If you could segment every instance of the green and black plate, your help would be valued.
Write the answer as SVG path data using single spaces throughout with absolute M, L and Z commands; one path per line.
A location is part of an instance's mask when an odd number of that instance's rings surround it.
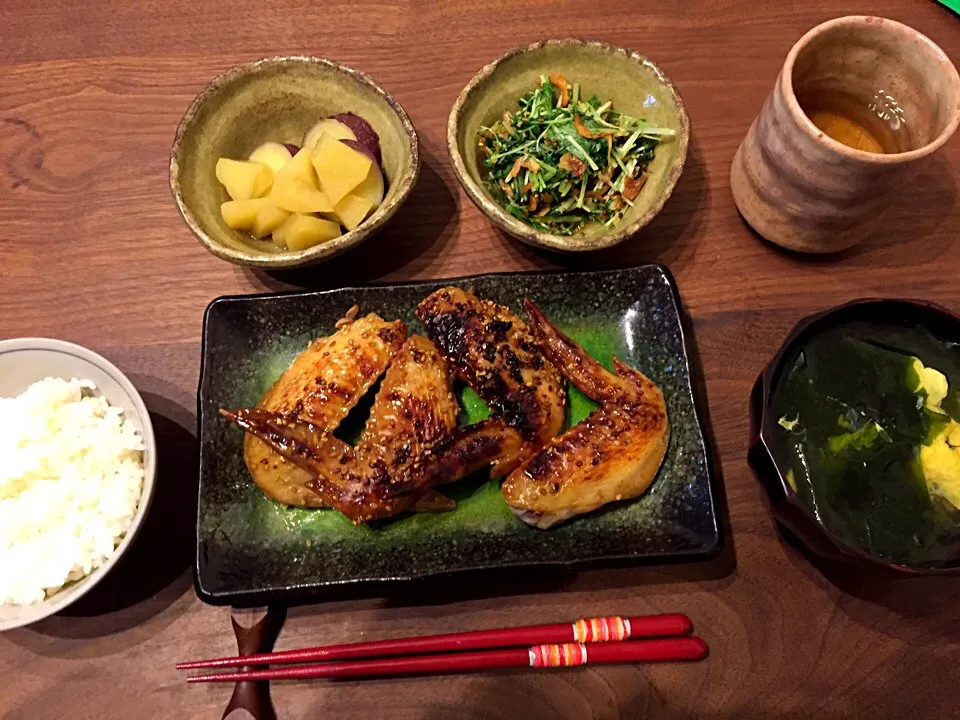
M 487 275 L 450 280 L 273 295 L 225 297 L 212 301 L 205 314 L 198 408 L 200 475 L 197 530 L 196 590 L 208 603 L 242 605 L 315 599 L 334 585 L 395 582 L 470 570 L 549 565 L 578 566 L 612 560 L 649 563 L 704 559 L 721 550 L 722 537 L 713 494 L 710 460 L 692 388 L 679 296 L 667 268 L 649 265 L 631 269 L 591 273 L 542 273 Z M 546 531 L 528 526 L 514 516 L 499 493 L 499 484 L 480 474 L 440 489 L 458 501 L 456 511 L 407 515 L 357 527 L 336 511 L 290 508 L 271 501 L 253 484 L 242 459 L 242 431 L 218 415 L 218 409 L 252 406 L 311 339 L 333 332 L 335 323 L 355 303 L 363 313 L 375 312 L 387 319 L 402 318 L 414 333 L 422 330 L 413 312 L 419 301 L 435 289 L 452 284 L 476 290 L 477 294 L 519 310 L 524 297 L 532 299 L 563 329 L 608 367 L 613 354 L 645 373 L 664 390 L 672 432 L 668 454 L 652 487 L 639 499 L 616 503 Z M 466 423 L 483 418 L 486 408 L 469 389 L 460 390 Z M 577 423 L 594 408 L 590 401 L 573 390 L 569 407 L 569 423 Z

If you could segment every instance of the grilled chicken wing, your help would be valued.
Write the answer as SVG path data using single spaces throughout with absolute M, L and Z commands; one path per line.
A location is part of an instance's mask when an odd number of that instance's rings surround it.
M 317 340 L 298 356 L 265 395 L 258 406 L 283 415 L 294 415 L 326 431 L 335 429 L 359 400 L 384 372 L 406 340 L 406 326 L 401 320 L 389 322 L 372 313 L 366 316 L 344 325 L 333 335 Z
M 406 474 L 392 478 L 390 484 L 382 492 L 387 498 L 406 493 L 416 494 L 427 488 L 457 481 L 491 464 L 497 465 L 519 456 L 529 442 L 514 428 L 498 420 L 489 419 L 460 429 L 417 462 L 412 465 Z
M 361 490 L 355 485 L 340 483 L 336 475 L 326 479 L 320 488 L 313 484 L 318 475 L 326 475 L 326 467 L 319 464 L 317 458 L 338 458 L 343 463 L 350 462 L 353 447 L 317 426 L 291 415 L 284 415 L 260 408 L 245 408 L 233 412 L 221 409 L 220 413 L 265 444 L 269 448 L 305 472 L 304 492 L 314 492 L 318 497 L 317 507 L 331 506 L 345 513 Z
M 478 452 L 491 453 L 490 444 L 477 439 L 477 431 L 459 435 L 442 458 L 432 456 L 432 451 L 455 432 L 459 407 L 451 389 L 452 380 L 446 363 L 432 343 L 424 337 L 414 336 L 407 340 L 387 370 L 364 430 L 355 448 L 343 442 L 319 426 L 294 416 L 253 409 L 224 414 L 301 469 L 309 478 L 303 488 L 358 522 L 388 516 L 413 507 L 430 486 L 472 469 Z M 438 505 L 435 498 L 424 504 L 429 508 Z
M 325 504 L 340 511 L 357 524 L 394 515 L 404 510 L 415 509 L 420 499 L 424 499 L 423 510 L 435 509 L 436 501 L 426 499 L 430 487 L 460 479 L 489 463 L 517 453 L 525 441 L 516 430 L 497 421 L 486 421 L 461 429 L 418 461 L 412 462 L 405 477 L 393 478 L 385 488 L 370 483 L 369 470 L 353 456 L 351 446 L 310 424 L 256 408 L 233 411 L 220 410 L 221 414 L 262 440 L 279 453 L 311 475 L 310 487 L 319 495 Z
M 485 422 L 454 432 L 459 407 L 453 395 L 448 367 L 434 345 L 424 337 L 414 336 L 409 338 L 390 366 L 382 382 L 365 429 L 355 448 L 308 422 L 255 408 L 224 414 L 308 474 L 307 491 L 313 491 L 326 504 L 338 509 L 357 523 L 390 516 L 407 509 L 435 509 L 438 497 L 420 499 L 435 485 L 454 481 L 503 456 L 517 454 L 525 441 L 516 430 L 497 422 Z
M 315 506 L 329 505 L 354 518 L 365 518 L 372 510 L 366 497 L 377 483 L 387 483 L 391 473 L 401 472 L 425 450 L 451 434 L 455 428 L 459 408 L 451 389 L 451 379 L 446 363 L 429 340 L 419 335 L 406 340 L 390 363 L 372 408 L 370 418 L 355 448 L 331 435 L 331 426 L 312 422 L 295 413 L 239 411 L 229 417 L 248 430 L 248 435 L 280 456 L 299 473 L 297 490 L 313 497 Z M 374 509 L 392 514 L 413 504 L 406 498 L 402 503 L 393 500 L 386 509 L 379 505 Z M 338 344 L 339 349 L 356 347 L 349 336 L 347 342 Z
M 296 357 L 289 367 L 266 393 L 256 407 L 284 416 L 302 419 L 325 431 L 333 431 L 361 398 L 384 372 L 391 360 L 398 352 L 406 336 L 406 325 L 400 321 L 387 322 L 374 313 L 344 324 L 331 336 L 318 339 Z M 284 504 L 311 507 L 324 506 L 317 494 L 305 486 L 313 476 L 285 459 L 251 433 L 244 439 L 244 458 L 254 481 L 268 497 Z
M 456 430 L 459 405 L 452 391 L 452 380 L 447 364 L 433 343 L 425 337 L 414 335 L 408 339 L 388 369 L 375 400 L 365 427 L 357 443 L 355 455 L 370 471 L 365 471 L 369 482 L 379 485 L 389 484 L 392 477 L 401 477 L 424 454 Z
M 544 529 L 575 515 L 592 511 L 610 502 L 639 496 L 650 486 L 666 454 L 669 438 L 669 426 L 664 398 L 658 387 L 640 372 L 614 359 L 615 374 L 607 370 L 555 327 L 534 304 L 526 300 L 525 308 L 530 316 L 533 331 L 548 357 L 572 384 L 600 405 L 594 413 L 562 435 L 551 440 L 521 467 L 510 474 L 503 484 L 502 492 L 511 508 L 523 521 Z
M 489 406 L 493 417 L 517 429 L 535 447 L 555 436 L 562 430 L 565 417 L 566 387 L 560 373 L 545 356 L 524 321 L 509 309 L 454 287 L 445 287 L 433 293 L 422 301 L 416 311 L 427 332 L 456 372 Z M 505 472 L 515 460 L 501 464 L 500 473 Z
M 355 456 L 361 465 L 364 481 L 371 492 L 381 497 L 394 497 L 456 480 L 495 460 L 505 452 L 518 452 L 523 443 L 517 432 L 504 429 L 500 423 L 482 423 L 455 432 L 460 407 L 452 391 L 452 380 L 447 363 L 434 343 L 422 336 L 411 336 L 389 368 L 378 393 L 365 428 L 357 444 Z

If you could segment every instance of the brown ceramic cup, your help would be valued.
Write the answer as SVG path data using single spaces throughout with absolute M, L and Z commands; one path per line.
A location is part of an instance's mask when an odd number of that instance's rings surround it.
M 960 76 L 944 52 L 924 35 L 901 23 L 876 17 L 854 16 L 835 19 L 811 29 L 790 51 L 774 88 L 737 151 L 730 171 L 733 197 L 743 218 L 765 239 L 791 250 L 812 253 L 829 253 L 849 248 L 869 235 L 881 221 L 883 213 L 928 157 L 946 142 L 960 124 Z M 877 116 L 886 135 L 883 154 L 854 149 L 831 138 L 815 126 L 800 105 L 806 97 L 849 97 Z

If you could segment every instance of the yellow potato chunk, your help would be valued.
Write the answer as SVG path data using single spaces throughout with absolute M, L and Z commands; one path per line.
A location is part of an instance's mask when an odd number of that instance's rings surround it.
M 271 233 L 289 217 L 290 213 L 276 206 L 271 197 L 246 200 L 229 201 L 221 205 L 221 213 L 224 220 L 229 227 L 239 230 L 249 230 L 254 236 L 261 238 Z
M 274 241 L 278 244 L 291 250 L 302 250 L 341 236 L 341 227 L 335 222 L 303 214 L 293 214 L 273 232 Z
M 270 197 L 277 206 L 290 212 L 305 214 L 320 212 L 332 212 L 334 205 L 326 195 L 318 189 L 318 181 L 311 160 L 310 150 L 305 148 L 299 151 L 277 174 Z
M 374 208 L 378 207 L 382 202 L 384 198 L 385 185 L 383 175 L 379 167 L 375 164 L 371 164 L 370 170 L 367 177 L 349 194 L 368 199 L 371 202 Z
M 374 208 L 374 204 L 369 199 L 352 194 L 347 194 L 343 199 L 334 206 L 334 214 L 337 220 L 348 230 L 352 230 L 359 226 Z
M 312 163 L 319 179 L 320 188 L 335 205 L 365 180 L 369 174 L 372 163 L 369 157 L 351 148 L 340 141 L 327 135 L 322 135 L 312 152 Z
M 303 143 L 303 147 L 314 148 L 324 133 L 336 139 L 347 139 L 356 141 L 357 137 L 354 133 L 348 126 L 341 122 L 332 118 L 322 120 L 312 127 L 305 137 Z
M 249 230 L 256 238 L 262 238 L 272 233 L 285 221 L 290 217 L 291 213 L 279 207 L 269 197 L 251 201 L 264 203 L 258 209 L 253 223 Z
M 249 230 L 253 225 L 256 219 L 257 209 L 256 200 L 233 200 L 225 202 L 221 205 L 221 215 L 228 226 L 233 229 L 242 230 Z
M 325 194 L 315 188 L 305 184 L 294 182 L 277 184 L 269 197 L 277 206 L 289 212 L 306 214 L 321 212 L 330 212 L 335 208 Z
M 218 180 L 222 183 L 233 200 L 247 200 L 261 197 L 270 191 L 274 178 L 273 171 L 264 163 L 232 160 L 227 158 L 220 158 L 217 163 L 215 172 Z
M 285 165 L 292 159 L 292 154 L 288 148 L 282 144 L 275 142 L 266 142 L 257 147 L 250 155 L 248 160 L 265 164 L 276 174 L 280 172 Z
M 277 181 L 284 182 L 291 181 L 295 181 L 318 188 L 319 187 L 317 177 L 311 159 L 311 150 L 308 148 L 303 148 L 291 158 L 277 174 Z

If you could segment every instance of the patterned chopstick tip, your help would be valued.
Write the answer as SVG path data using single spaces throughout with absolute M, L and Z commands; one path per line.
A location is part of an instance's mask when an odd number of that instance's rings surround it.
M 529 648 L 529 660 L 530 667 L 538 668 L 565 667 L 583 665 L 587 664 L 587 649 L 585 645 L 573 643 L 565 644 L 540 645 Z
M 629 620 L 618 616 L 610 617 L 582 619 L 572 624 L 574 639 L 575 643 L 622 641 L 630 638 L 631 632 Z

